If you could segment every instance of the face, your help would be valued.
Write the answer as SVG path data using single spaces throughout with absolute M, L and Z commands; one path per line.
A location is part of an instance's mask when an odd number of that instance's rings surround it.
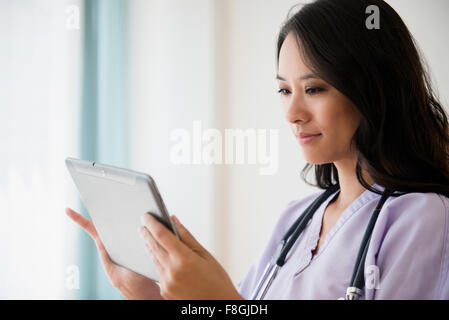
M 312 74 L 301 57 L 294 33 L 289 33 L 281 48 L 279 58 L 278 77 L 282 108 L 286 118 L 290 125 L 292 132 L 296 135 L 303 133 L 320 135 L 304 143 L 297 139 L 302 148 L 304 157 L 309 164 L 323 164 L 354 156 L 354 147 L 350 148 L 352 139 L 361 119 L 359 112 L 349 99 L 325 81 Z

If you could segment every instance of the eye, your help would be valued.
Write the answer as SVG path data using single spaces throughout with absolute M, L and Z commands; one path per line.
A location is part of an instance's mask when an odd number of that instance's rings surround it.
M 322 91 L 322 88 L 316 87 L 312 87 L 308 88 L 305 90 L 306 94 L 313 95 L 317 94 L 318 92 Z
M 282 95 L 286 95 L 290 93 L 287 89 L 281 88 L 278 90 L 278 94 L 279 93 Z

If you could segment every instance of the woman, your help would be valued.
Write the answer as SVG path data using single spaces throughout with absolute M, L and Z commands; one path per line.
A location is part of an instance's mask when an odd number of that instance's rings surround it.
M 367 224 L 384 190 L 396 191 L 385 202 L 374 227 L 365 260 L 365 284 L 361 299 L 449 299 L 449 130 L 447 116 L 434 94 L 429 79 L 411 35 L 402 20 L 388 4 L 380 0 L 319 0 L 304 6 L 284 23 L 278 38 L 277 53 L 279 89 L 284 114 L 293 132 L 297 136 L 307 164 L 301 175 L 307 183 L 306 174 L 313 167 L 317 187 L 327 189 L 339 184 L 339 189 L 335 191 L 321 204 L 292 248 L 290 255 L 267 291 L 265 299 L 336 299 L 344 296 Z M 248 299 L 253 295 L 256 285 L 285 232 L 303 212 L 324 191 L 319 191 L 302 199 L 292 201 L 282 213 L 265 249 L 236 288 L 221 266 L 175 218 L 182 241 L 178 240 L 150 215 L 143 216 L 141 234 L 161 277 L 160 287 L 150 280 L 111 262 L 91 222 L 68 208 L 67 214 L 90 234 L 95 241 L 105 269 L 112 283 L 128 298 L 151 299 Z M 378 6 L 381 28 L 368 28 L 366 8 L 371 5 Z

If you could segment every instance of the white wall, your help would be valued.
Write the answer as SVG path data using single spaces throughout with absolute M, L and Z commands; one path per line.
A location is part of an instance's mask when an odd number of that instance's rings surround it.
M 404 21 L 419 45 L 430 68 L 435 87 L 439 91 L 442 102 L 447 109 L 449 106 L 449 59 L 448 61 L 449 47 L 448 37 L 449 25 L 448 17 L 449 11 L 449 1 L 445 0 L 434 0 L 425 2 L 418 0 L 389 0 L 388 3 L 397 11 Z
M 77 194 L 64 163 L 65 156 L 78 156 L 79 137 L 80 63 L 81 39 L 79 30 L 68 29 L 66 24 L 67 18 L 66 10 L 70 4 L 80 8 L 80 1 L 0 0 L 0 145 L 2 152 L 0 162 L 0 299 L 51 299 L 74 298 L 77 294 L 66 285 L 66 273 L 72 265 L 77 265 L 77 229 L 64 213 L 64 208 L 70 204 L 76 211 L 78 202 Z
M 136 170 L 145 171 L 154 177 L 169 212 L 176 215 L 209 250 L 213 250 L 214 238 L 213 225 L 214 217 L 212 204 L 214 199 L 213 176 L 213 167 L 202 165 L 175 165 L 170 162 L 170 149 L 172 145 L 169 134 L 177 128 L 184 128 L 191 132 L 193 120 L 202 120 L 205 127 L 213 127 L 214 110 L 212 97 L 213 81 L 212 67 L 213 63 L 213 2 L 206 0 L 187 1 L 179 0 L 174 1 L 132 0 L 130 4 L 130 24 L 131 93 L 131 161 L 130 166 Z
M 156 178 L 171 213 L 177 214 L 191 231 L 223 264 L 236 284 L 243 277 L 252 262 L 261 252 L 281 211 L 289 201 L 301 198 L 316 191 L 300 180 L 300 171 L 305 165 L 300 148 L 289 130 L 281 112 L 275 77 L 275 50 L 277 33 L 290 7 L 298 2 L 289 0 L 227 0 L 163 1 L 131 0 L 132 71 L 132 103 L 133 121 L 132 148 L 133 167 L 150 173 Z M 175 127 L 191 128 L 192 120 L 201 119 L 206 127 L 249 129 L 247 128 L 279 129 L 279 166 L 277 174 L 269 176 L 259 175 L 258 165 L 174 165 L 169 162 L 170 133 Z M 444 40 L 448 29 L 445 15 L 448 11 L 448 2 L 444 0 L 422 1 L 397 0 L 389 1 L 404 19 L 426 54 L 444 101 L 449 95 L 449 68 L 446 58 L 449 48 Z

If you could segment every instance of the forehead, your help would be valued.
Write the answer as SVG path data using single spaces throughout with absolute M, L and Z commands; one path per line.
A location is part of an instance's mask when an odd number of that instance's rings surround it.
M 299 76 L 310 72 L 311 71 L 306 65 L 300 53 L 299 46 L 296 35 L 290 32 L 287 36 L 282 45 L 280 50 L 279 57 L 279 61 L 278 70 L 280 75 L 284 77 L 288 77 L 288 75 L 294 75 Z

